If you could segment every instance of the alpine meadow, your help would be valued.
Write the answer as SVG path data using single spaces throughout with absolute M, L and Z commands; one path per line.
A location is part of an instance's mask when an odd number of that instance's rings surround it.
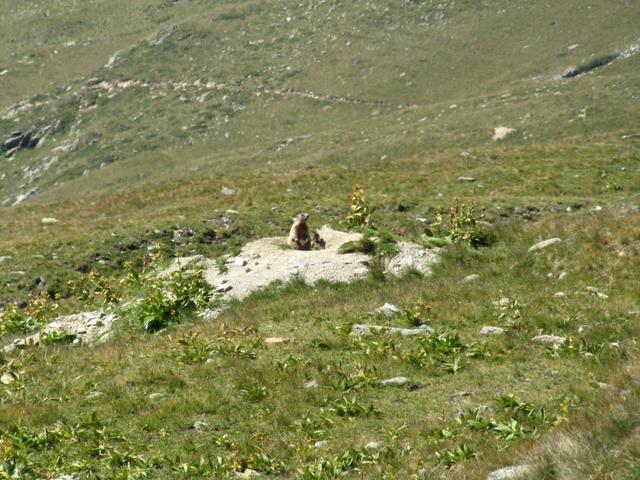
M 640 480 L 640 6 L 634 0 L 0 0 L 0 480 L 259 479 Z

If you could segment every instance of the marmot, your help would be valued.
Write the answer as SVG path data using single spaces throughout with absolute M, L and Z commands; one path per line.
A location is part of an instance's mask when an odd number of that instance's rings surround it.
M 294 220 L 294 222 L 290 230 L 287 242 L 291 248 L 301 250 L 311 250 L 311 238 L 307 222 L 309 215 L 305 213 L 300 213 Z

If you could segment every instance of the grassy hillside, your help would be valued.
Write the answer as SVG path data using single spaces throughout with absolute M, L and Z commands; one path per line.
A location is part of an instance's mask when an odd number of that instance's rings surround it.
M 0 478 L 50 479 L 65 474 L 80 478 L 234 478 L 250 470 L 274 478 L 484 478 L 497 467 L 530 464 L 529 478 L 639 478 L 640 385 L 638 363 L 640 243 L 639 12 L 633 2 L 418 1 L 172 1 L 0 1 L 0 141 L 16 130 L 33 131 L 39 146 L 21 149 L 0 161 L 0 306 L 22 310 L 44 291 L 46 317 L 103 306 L 123 315 L 114 339 L 93 349 L 56 344 L 1 356 L 0 423 Z M 325 223 L 344 229 L 353 184 L 364 186 L 378 231 L 421 244 L 425 228 L 460 198 L 480 209 L 497 243 L 477 249 L 457 244 L 446 248 L 432 277 L 372 278 L 349 285 L 277 285 L 231 306 L 216 321 L 204 321 L 193 311 L 181 313 L 179 323 L 156 334 L 146 333 L 128 303 L 149 294 L 149 285 L 129 286 L 126 276 L 141 270 L 146 252 L 159 249 L 167 257 L 200 253 L 217 259 L 262 236 L 285 235 L 292 215 L 307 210 L 315 227 Z M 351 323 L 387 321 L 370 312 L 389 301 L 405 312 L 392 323 L 407 327 L 416 312 L 437 331 L 428 340 L 379 338 L 360 341 L 346 334 Z M 120 293 L 115 302 L 81 293 L 90 272 L 97 272 Z M 530 341 L 538 334 L 565 335 L 569 343 L 557 350 Z M 528 253 L 530 245 L 555 236 L 564 242 L 541 252 Z M 508 329 L 504 337 L 479 335 L 486 324 Z M 407 376 L 407 386 L 383 386 L 382 379 Z M 496 126 L 514 129 L 502 140 L 491 140 Z M 271 337 L 287 338 L 281 345 L 264 342 Z M 4 332 L 2 346 L 18 333 Z

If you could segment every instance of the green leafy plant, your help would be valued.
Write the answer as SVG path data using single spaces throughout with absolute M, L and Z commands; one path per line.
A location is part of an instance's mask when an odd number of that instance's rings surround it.
M 338 254 L 346 254 L 358 252 L 368 254 L 373 254 L 376 250 L 376 243 L 368 237 L 363 237 L 362 239 L 355 241 L 348 241 L 341 245 L 338 250 Z
M 372 221 L 371 216 L 375 209 L 371 207 L 366 200 L 364 191 L 360 185 L 356 183 L 350 198 L 350 214 L 345 218 L 350 228 L 355 228 L 365 226 L 372 226 Z
M 42 342 L 46 345 L 57 343 L 72 343 L 77 337 L 77 335 L 66 332 L 59 332 L 54 331 L 46 333 L 42 337 Z
M 20 309 L 17 305 L 10 303 L 6 305 L 5 311 L 0 313 L 0 336 L 9 333 L 27 333 L 41 328 L 58 309 L 60 305 L 55 301 L 51 301 L 49 295 L 46 291 L 42 291 L 38 295 L 30 297 L 28 304 L 24 309 Z
M 453 450 L 448 450 L 438 451 L 435 453 L 436 463 L 450 468 L 457 463 L 475 457 L 475 452 L 469 447 L 465 444 L 460 444 Z
M 161 330 L 172 324 L 179 322 L 181 317 L 184 313 L 209 306 L 212 299 L 213 289 L 205 278 L 201 268 L 192 269 L 181 268 L 167 277 L 153 277 L 148 279 L 142 299 L 138 307 L 137 319 L 146 331 L 153 332 Z
M 251 385 L 241 390 L 247 400 L 251 402 L 259 402 L 266 398 L 268 394 L 268 390 L 265 386 L 257 385 Z
M 357 398 L 353 397 L 350 399 L 346 397 L 343 397 L 339 400 L 335 401 L 332 410 L 334 412 L 339 416 L 344 417 L 350 417 L 369 416 L 377 412 L 372 404 L 364 406 L 357 402 Z
M 483 212 L 478 212 L 474 203 L 467 204 L 460 201 L 457 197 L 454 204 L 448 211 L 448 220 L 446 224 L 442 213 L 438 213 L 435 220 L 425 232 L 424 240 L 432 246 L 439 246 L 433 243 L 433 238 L 448 238 L 450 242 L 457 243 L 462 243 L 470 246 L 476 248 L 483 246 L 489 246 L 495 243 L 495 237 L 490 233 L 485 231 L 481 223 L 485 215 Z

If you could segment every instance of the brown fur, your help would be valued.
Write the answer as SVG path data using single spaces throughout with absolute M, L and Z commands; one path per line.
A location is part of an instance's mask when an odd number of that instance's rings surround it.
M 296 217 L 290 230 L 287 242 L 290 247 L 299 250 L 311 250 L 311 238 L 307 222 L 309 214 L 303 213 Z

